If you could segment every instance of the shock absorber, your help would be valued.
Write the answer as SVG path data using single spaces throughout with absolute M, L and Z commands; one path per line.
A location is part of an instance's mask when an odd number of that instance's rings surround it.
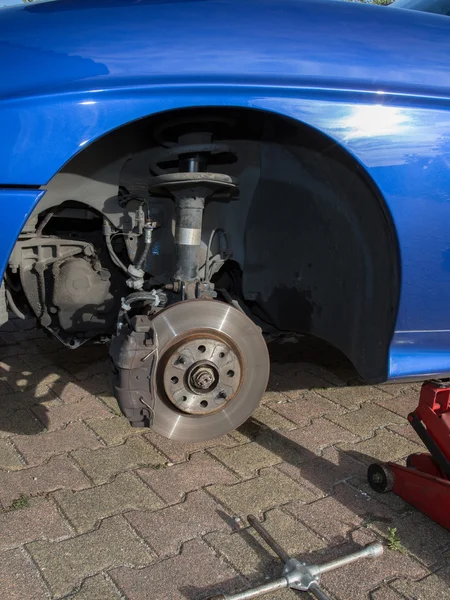
M 214 142 L 213 132 L 203 131 L 190 131 L 183 121 L 180 125 L 181 131 L 173 142 L 160 139 L 163 147 L 158 150 L 156 160 L 150 170 L 157 174 L 150 181 L 149 192 L 152 195 L 173 197 L 175 204 L 175 229 L 176 263 L 171 288 L 176 292 L 181 292 L 183 298 L 189 299 L 199 297 L 205 289 L 211 290 L 210 282 L 199 280 L 199 254 L 202 238 L 203 213 L 206 201 L 211 198 L 229 199 L 237 194 L 238 188 L 236 179 L 226 174 L 208 171 L 208 167 L 215 162 L 231 162 L 235 157 L 226 144 Z M 172 123 L 165 127 L 173 130 L 177 123 Z

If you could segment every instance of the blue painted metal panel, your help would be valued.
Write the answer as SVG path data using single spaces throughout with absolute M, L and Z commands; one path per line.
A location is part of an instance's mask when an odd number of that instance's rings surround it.
M 10 58 L 0 64 L 0 184 L 44 184 L 76 153 L 103 134 L 130 121 L 172 108 L 195 106 L 239 106 L 267 110 L 288 116 L 317 128 L 348 150 L 365 168 L 387 202 L 397 230 L 402 261 L 401 303 L 390 358 L 390 376 L 397 377 L 433 372 L 450 373 L 450 331 L 448 303 L 450 299 L 450 243 L 444 226 L 450 219 L 450 207 L 450 19 L 434 15 L 321 0 L 142 0 L 131 2 L 123 0 L 60 1 L 0 12 L 0 52 Z M 22 226 L 25 216 L 8 211 L 8 230 L 2 233 L 1 258 Z M 22 196 L 22 202 L 34 200 Z
M 16 241 L 18 234 L 37 203 L 46 192 L 42 190 L 4 189 L 0 191 L 0 213 L 1 217 L 0 232 L 0 274 L 3 275 L 9 257 Z

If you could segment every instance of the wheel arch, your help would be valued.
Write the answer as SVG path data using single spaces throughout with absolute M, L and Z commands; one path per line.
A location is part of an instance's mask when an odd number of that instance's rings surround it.
M 323 172 L 326 190 L 316 191 L 319 197 L 330 190 L 331 179 L 339 188 L 339 193 L 330 204 L 337 215 L 344 205 L 339 234 L 312 246 L 316 253 L 321 245 L 319 268 L 331 264 L 322 280 L 331 279 L 329 285 L 323 285 L 315 278 L 301 282 L 300 269 L 296 267 L 296 235 L 304 235 L 310 228 L 306 222 L 296 231 L 292 224 L 301 222 L 301 203 L 291 203 L 299 188 L 294 185 L 287 190 L 282 173 L 268 172 L 249 210 L 245 246 L 249 253 L 244 266 L 244 292 L 278 328 L 314 335 L 327 341 L 341 350 L 353 363 L 364 379 L 375 382 L 385 380 L 388 372 L 388 353 L 399 305 L 400 263 L 396 231 L 387 205 L 378 187 L 357 157 L 346 149 L 338 139 L 332 137 L 307 119 L 294 119 L 281 108 L 244 107 L 237 104 L 215 108 L 221 111 L 234 110 L 265 114 L 270 121 L 281 123 L 291 149 L 298 144 L 299 134 L 307 134 L 311 160 L 320 159 L 321 165 L 331 171 Z M 175 110 L 210 110 L 211 104 L 191 106 L 159 111 L 100 132 L 74 154 L 49 181 L 47 192 L 34 208 L 33 215 L 55 205 L 55 199 L 67 185 L 77 187 L 79 194 L 86 194 L 84 201 L 88 206 L 110 215 L 115 213 L 114 195 L 118 185 L 117 168 L 127 161 L 126 147 L 134 152 L 142 141 L 142 136 L 137 140 L 133 135 L 138 127 L 151 127 L 152 120 L 167 116 Z M 356 204 L 351 202 L 351 185 L 344 181 L 347 176 L 352 178 L 362 202 L 370 206 L 370 219 L 365 218 L 361 211 L 356 215 Z M 277 215 L 281 218 L 274 221 L 270 208 L 273 204 L 273 192 L 281 185 L 285 193 L 283 208 L 278 204 Z M 92 157 L 102 155 L 102 162 L 94 177 L 83 178 L 82 170 L 88 168 Z M 336 259 L 336 240 L 345 238 L 347 232 L 352 231 L 351 243 L 344 244 L 344 255 Z M 327 229 L 326 218 L 319 203 L 311 220 Z M 276 262 L 280 260 L 278 249 L 284 247 L 284 254 L 290 257 L 288 268 L 278 270 Z M 312 189 L 319 179 L 317 168 L 303 191 L 316 196 Z M 293 319 L 291 328 L 285 316 L 296 312 L 303 317 Z M 324 302 L 325 295 L 331 295 L 334 286 L 336 302 Z M 264 255 L 269 258 L 263 269 L 258 256 Z M 288 237 L 282 227 L 283 219 L 290 225 Z M 289 216 L 288 206 L 295 206 L 299 212 Z M 101 188 L 102 205 L 97 202 Z M 284 162 L 279 154 L 277 164 Z

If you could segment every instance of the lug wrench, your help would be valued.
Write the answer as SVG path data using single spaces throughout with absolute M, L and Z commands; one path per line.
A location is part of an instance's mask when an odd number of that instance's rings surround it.
M 289 588 L 300 591 L 308 592 L 319 600 L 331 600 L 319 586 L 320 576 L 325 573 L 356 561 L 362 558 L 375 558 L 381 556 L 383 552 L 383 547 L 381 543 L 370 544 L 361 550 L 336 560 L 320 565 L 308 565 L 290 557 L 272 537 L 255 516 L 249 515 L 247 519 L 249 523 L 280 558 L 284 564 L 283 573 L 281 577 L 272 581 L 245 591 L 230 595 L 220 594 L 213 597 L 208 600 L 248 600 L 280 589 Z

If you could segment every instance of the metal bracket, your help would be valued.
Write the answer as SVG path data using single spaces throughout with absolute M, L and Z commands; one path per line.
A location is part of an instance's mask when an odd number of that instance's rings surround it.
M 367 546 L 359 551 L 336 560 L 320 565 L 308 565 L 289 556 L 284 550 L 272 537 L 259 521 L 252 514 L 247 517 L 249 523 L 280 558 L 285 565 L 281 577 L 265 584 L 232 595 L 222 594 L 213 597 L 208 600 L 248 600 L 285 588 L 308 592 L 319 600 L 332 600 L 318 585 L 322 574 L 346 565 L 363 558 L 375 558 L 381 556 L 383 552 L 383 547 L 381 543 L 375 543 Z

